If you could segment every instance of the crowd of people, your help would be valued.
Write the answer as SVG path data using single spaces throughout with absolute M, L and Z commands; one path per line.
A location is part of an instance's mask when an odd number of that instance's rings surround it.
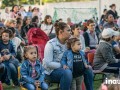
M 48 90 L 49 86 L 46 81 L 58 83 L 60 84 L 60 90 L 82 90 L 82 83 L 84 82 L 86 90 L 94 90 L 94 74 L 93 70 L 99 70 L 100 72 L 113 73 L 119 77 L 120 59 L 120 19 L 118 16 L 116 9 L 116 4 L 110 5 L 110 10 L 104 9 L 103 12 L 104 12 L 98 24 L 94 19 L 85 20 L 82 24 L 73 23 L 69 17 L 67 18 L 67 22 L 64 22 L 61 18 L 52 23 L 52 18 L 50 15 L 46 15 L 43 21 L 42 21 L 40 9 L 36 7 L 32 8 L 31 5 L 28 10 L 29 11 L 25 11 L 24 6 L 20 6 L 14 5 L 11 11 L 7 8 L 5 10 L 5 19 L 0 21 L 0 82 L 8 84 L 6 85 L 11 85 L 11 79 L 15 86 L 21 86 L 21 85 L 25 88 L 29 90 L 36 90 L 39 86 L 43 90 Z M 43 60 L 39 60 L 38 47 L 28 44 L 28 38 L 27 34 L 31 28 L 39 28 L 43 31 L 46 36 L 51 39 L 46 43 L 44 50 L 44 56 Z M 92 67 L 87 59 L 87 53 L 95 53 L 93 65 Z M 20 80 L 18 77 L 18 67 L 20 67 Z M 112 67 L 116 67 L 116 69 L 112 69 Z M 108 90 L 113 90 L 111 89 L 105 89 Z

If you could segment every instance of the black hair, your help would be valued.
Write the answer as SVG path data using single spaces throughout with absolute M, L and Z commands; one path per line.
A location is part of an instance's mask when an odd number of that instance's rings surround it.
M 31 18 L 29 16 L 25 16 L 23 20 L 23 26 L 26 26 L 26 22 L 28 18 Z
M 114 4 L 111 4 L 109 7 L 111 8 L 117 5 Z
M 22 23 L 22 19 L 21 18 L 17 18 L 16 21 L 17 24 L 21 24 Z
M 107 11 L 107 9 L 104 9 L 103 12 Z
M 3 33 L 8 33 L 9 34 L 9 38 L 13 37 L 13 34 L 11 30 L 7 29 L 5 30 L 1 33 L 1 37 Z
M 107 42 L 108 42 L 112 39 L 110 38 L 103 38 L 101 35 L 101 39 Z
M 13 34 L 17 33 L 16 32 L 15 28 L 11 27 L 7 29 L 11 30 L 9 31 L 12 31 Z
M 34 16 L 32 19 L 32 22 L 36 22 L 37 19 L 38 21 L 38 16 Z
M 114 16 L 112 14 L 108 13 L 105 15 L 105 20 L 107 20 L 109 16 L 110 15 Z M 113 16 L 113 18 L 114 18 L 114 17 Z
M 73 31 L 74 30 L 76 30 L 74 29 L 79 27 L 79 25 L 77 24 L 75 24 L 71 26 L 71 28 L 72 36 L 74 34 Z

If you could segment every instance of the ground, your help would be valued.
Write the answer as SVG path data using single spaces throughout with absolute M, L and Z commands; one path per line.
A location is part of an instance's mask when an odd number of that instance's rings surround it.
M 20 90 L 20 88 L 18 87 L 8 86 L 4 84 L 3 85 L 4 90 Z M 96 81 L 94 81 L 94 90 L 98 90 L 100 86 L 102 81 L 100 80 Z M 48 89 L 50 90 L 55 90 L 57 86 L 55 83 L 53 86 Z M 101 75 L 97 75 L 95 79 L 97 79 L 101 78 Z

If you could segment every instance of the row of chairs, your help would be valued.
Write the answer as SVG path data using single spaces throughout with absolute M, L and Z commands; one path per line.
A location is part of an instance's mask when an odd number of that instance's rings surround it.
M 94 68 L 93 68 L 94 76 L 94 81 L 101 80 L 102 80 L 102 83 L 106 77 L 106 73 L 102 72 L 99 70 L 94 70 Z M 87 55 L 88 61 L 92 67 L 93 67 L 94 58 L 94 54 L 96 53 L 91 52 L 93 53 L 88 53 Z M 102 78 L 98 79 L 95 79 L 95 76 L 98 74 L 102 75 Z

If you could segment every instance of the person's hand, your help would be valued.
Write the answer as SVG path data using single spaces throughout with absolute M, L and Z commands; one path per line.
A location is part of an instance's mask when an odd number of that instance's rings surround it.
M 93 68 L 89 65 L 85 65 L 86 68 L 92 69 Z
M 63 67 L 64 69 L 68 69 L 69 67 L 65 65 Z
M 85 52 L 89 52 L 90 50 L 89 46 L 88 48 L 87 46 L 84 51 Z
M 10 55 L 5 55 L 2 57 L 6 60 L 9 60 L 10 59 Z
M 40 81 L 36 80 L 34 84 L 35 84 L 36 87 L 40 86 Z
M 116 31 L 116 28 L 114 27 L 111 28 Z
M 4 61 L 4 58 L 2 57 L 0 57 L 0 62 Z
M 96 47 L 97 49 L 99 45 L 96 45 Z

